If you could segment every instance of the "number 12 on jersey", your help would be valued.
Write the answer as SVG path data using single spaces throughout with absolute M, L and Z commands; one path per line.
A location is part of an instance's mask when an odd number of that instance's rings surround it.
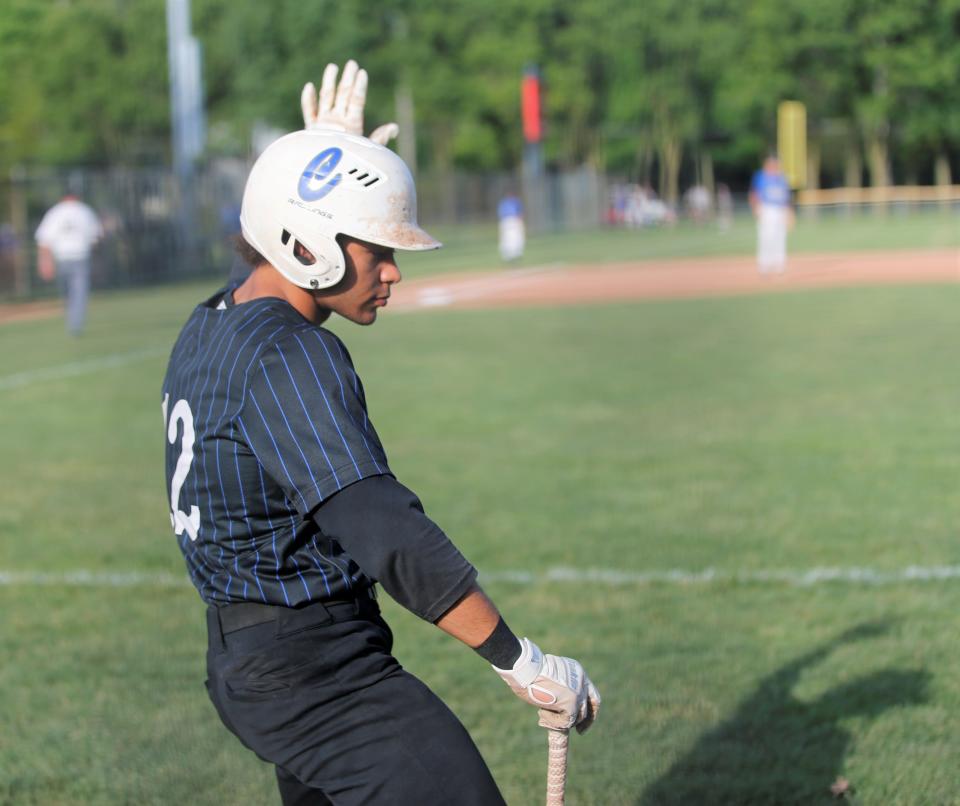
M 179 497 L 184 483 L 189 473 L 194 456 L 193 451 L 195 437 L 193 415 L 186 400 L 182 399 L 176 402 L 168 420 L 169 394 L 165 394 L 162 403 L 163 418 L 167 433 L 168 443 L 175 445 L 179 431 L 178 423 L 182 423 L 183 427 L 180 451 L 171 483 L 170 498 L 171 505 L 170 520 L 177 536 L 181 536 L 185 530 L 192 541 L 197 541 L 200 522 L 200 514 L 197 505 L 191 505 L 189 515 L 179 509 Z

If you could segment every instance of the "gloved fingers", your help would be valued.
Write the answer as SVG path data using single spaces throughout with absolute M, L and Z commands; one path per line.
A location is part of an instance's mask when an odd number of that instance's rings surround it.
M 303 88 L 301 96 L 301 106 L 305 128 L 310 129 L 315 125 L 317 116 L 317 92 L 315 86 L 312 82 L 308 82 Z
M 327 64 L 323 73 L 319 93 L 312 82 L 306 83 L 301 94 L 301 108 L 306 129 L 326 128 L 363 136 L 363 117 L 368 85 L 368 73 L 359 67 L 356 61 L 351 59 L 346 62 L 341 73 L 336 63 Z M 376 128 L 369 136 L 370 140 L 380 145 L 386 145 L 389 140 L 398 136 L 399 128 L 394 122 Z
M 351 59 L 346 64 L 343 69 L 333 105 L 333 110 L 340 121 L 345 122 L 346 120 L 348 106 L 352 93 L 358 70 L 358 66 L 357 62 Z
M 368 79 L 368 75 L 365 69 L 358 69 L 353 85 L 352 92 L 348 99 L 344 120 L 347 131 L 362 136 L 363 130 L 363 115 L 366 98 Z
M 323 115 L 327 115 L 333 110 L 336 88 L 336 81 L 339 68 L 335 63 L 329 63 L 325 68 L 322 79 L 319 100 L 318 114 Z
M 576 728 L 579 733 L 585 733 L 592 725 L 596 719 L 600 708 L 601 700 L 598 690 L 587 677 L 585 680 L 586 690 L 586 695 L 581 713 L 581 716 L 576 725 Z
M 583 734 L 592 727 L 596 717 L 596 713 L 588 704 L 581 718 L 575 724 L 576 729 L 579 734 Z
M 399 126 L 395 123 L 391 122 L 378 127 L 368 136 L 370 140 L 379 145 L 386 146 L 389 141 L 397 137 L 399 133 Z
M 602 701 L 598 691 L 594 684 L 586 677 L 587 695 L 594 712 L 598 712 Z

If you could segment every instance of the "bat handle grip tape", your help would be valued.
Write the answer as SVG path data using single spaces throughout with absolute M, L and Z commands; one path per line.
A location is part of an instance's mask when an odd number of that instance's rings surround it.
M 569 734 L 568 730 L 556 730 L 548 729 L 548 745 L 549 749 L 548 758 L 547 791 L 546 806 L 564 806 L 567 764 L 567 757 Z

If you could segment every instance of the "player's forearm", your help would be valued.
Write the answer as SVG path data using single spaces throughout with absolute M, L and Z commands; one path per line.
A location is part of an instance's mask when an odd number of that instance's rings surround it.
M 472 648 L 478 647 L 492 634 L 500 619 L 500 614 L 495 606 L 478 585 L 474 584 L 472 588 L 452 607 L 435 622 L 438 627 Z
M 48 281 L 52 280 L 55 275 L 55 264 L 52 251 L 45 245 L 39 244 L 37 254 L 37 266 L 40 277 L 44 280 Z
M 472 648 L 489 663 L 498 668 L 511 668 L 521 653 L 522 645 L 500 615 L 496 607 L 476 583 L 467 594 L 435 622 L 438 627 Z

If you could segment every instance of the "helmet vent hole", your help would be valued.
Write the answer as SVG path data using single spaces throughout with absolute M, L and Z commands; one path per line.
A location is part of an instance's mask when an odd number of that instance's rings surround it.
M 316 262 L 316 257 L 298 240 L 294 242 L 294 248 L 293 250 L 295 258 L 304 266 L 313 266 Z
M 373 170 L 365 170 L 361 167 L 355 166 L 347 171 L 347 175 L 351 177 L 364 187 L 368 188 L 380 181 L 383 177 Z
M 291 236 L 290 232 L 284 229 L 281 235 L 281 241 L 283 245 L 287 245 L 289 241 Z

